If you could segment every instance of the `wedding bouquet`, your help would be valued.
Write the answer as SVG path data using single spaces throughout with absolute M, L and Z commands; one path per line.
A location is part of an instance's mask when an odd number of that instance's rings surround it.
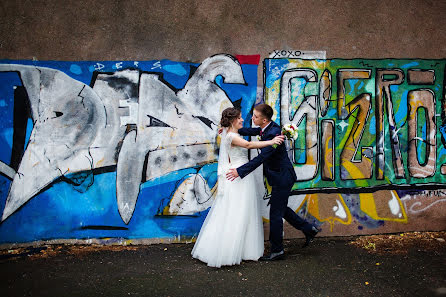
M 282 131 L 281 134 L 285 136 L 286 139 L 291 140 L 291 139 L 296 140 L 298 136 L 297 127 L 293 124 L 286 124 L 286 125 L 282 127 Z M 273 145 L 274 148 L 277 148 L 277 145 Z
M 283 135 L 288 139 L 292 139 L 296 140 L 298 136 L 297 127 L 293 124 L 287 124 L 283 127 L 282 128 L 282 135 Z

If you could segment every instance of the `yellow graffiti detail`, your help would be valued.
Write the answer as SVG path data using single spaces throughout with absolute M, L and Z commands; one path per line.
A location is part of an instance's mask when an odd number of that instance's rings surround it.
M 97 161 L 95 166 L 98 167 L 102 166 L 104 163 L 104 159 L 106 158 L 104 158 L 100 159 L 99 161 Z
M 350 225 L 352 222 L 352 215 L 341 194 L 308 194 L 295 211 L 297 212 L 302 208 L 306 206 L 308 214 L 309 214 L 321 222 L 328 222 L 330 225 L 331 232 L 333 232 L 335 222 L 338 222 L 344 225 Z M 395 191 L 384 192 L 380 192 L 381 196 L 374 193 L 365 193 L 359 194 L 360 206 L 362 211 L 375 220 L 383 220 L 404 223 L 408 223 L 408 218 L 403 205 L 400 199 Z M 391 211 L 390 201 L 395 199 L 393 207 L 398 206 L 398 213 L 394 214 Z M 340 215 L 336 213 L 342 205 L 342 207 L 344 212 Z M 390 192 L 393 198 L 389 198 L 389 194 Z M 268 220 L 264 219 L 264 222 L 269 222 Z
M 323 156 L 324 160 L 325 158 L 325 163 L 327 166 L 330 173 L 332 172 L 333 164 L 332 160 L 331 162 L 330 162 L 327 156 L 331 156 L 333 149 L 332 151 L 332 146 L 330 145 L 330 141 L 334 141 L 333 138 L 334 137 L 329 137 L 325 140 L 327 141 L 324 143 L 326 155 Z
M 351 214 L 341 195 L 336 193 L 336 196 L 330 196 L 322 197 L 323 194 L 308 194 L 297 209 L 296 212 L 298 212 L 305 204 L 307 201 L 307 207 L 308 213 L 314 217 L 321 222 L 329 222 L 331 231 L 333 231 L 334 225 L 336 221 L 342 224 L 347 225 L 351 224 L 352 218 Z M 337 201 L 341 204 L 345 213 L 346 218 L 342 218 L 338 216 L 333 208 L 338 206 Z M 324 215 L 321 210 L 319 202 L 320 198 L 323 201 L 322 204 L 326 205 L 330 208 L 328 212 L 331 215 Z M 330 204 L 329 202 L 330 198 L 332 203 Z
M 170 213 L 170 209 L 169 205 L 168 205 L 164 207 L 162 213 L 162 215 L 167 215 L 165 216 L 170 215 L 171 215 Z
M 345 162 L 342 164 L 345 169 L 349 172 L 351 176 L 353 176 L 357 179 L 364 179 L 365 177 L 365 176 L 361 170 L 354 164 L 356 163 L 349 162 Z M 350 161 L 349 159 L 348 161 Z
M 308 213 L 320 222 L 328 222 L 330 225 L 331 232 L 333 232 L 335 222 L 338 222 L 344 225 L 350 225 L 352 222 L 352 215 L 341 194 L 307 194 L 304 199 L 295 211 L 296 213 L 305 206 Z M 365 193 L 359 194 L 360 207 L 363 212 L 375 220 L 383 220 L 404 223 L 408 223 L 408 218 L 404 208 L 403 204 L 395 191 L 387 191 L 383 192 L 380 192 L 381 196 L 374 193 Z M 396 202 L 399 208 L 397 214 L 392 214 L 391 212 L 389 203 L 391 199 L 396 199 L 395 204 Z M 334 207 L 338 207 L 337 210 L 339 210 L 339 202 L 345 213 L 345 219 L 336 214 Z M 268 223 L 270 222 L 267 218 L 263 218 L 263 222 Z M 268 185 L 268 192 L 271 193 L 271 189 Z M 390 192 L 393 197 L 389 199 L 389 194 Z
M 364 193 L 359 195 L 360 201 L 360 207 L 362 211 L 372 218 L 376 220 L 382 220 L 398 222 L 407 223 L 408 219 L 403 205 L 396 191 L 388 192 L 393 194 L 394 199 L 396 199 L 399 207 L 398 218 L 395 214 L 389 213 L 384 215 L 379 213 L 380 211 L 382 214 L 382 210 L 378 211 L 376 200 L 383 200 L 378 204 L 388 206 L 385 202 L 389 202 L 390 201 L 388 196 L 382 198 L 371 193 Z M 387 207 L 386 210 L 390 208 L 391 207 Z
M 371 217 L 375 219 L 379 218 L 376 210 L 376 205 L 373 196 L 373 194 L 369 194 L 365 193 L 367 194 L 360 194 L 360 204 L 361 210 L 367 214 Z

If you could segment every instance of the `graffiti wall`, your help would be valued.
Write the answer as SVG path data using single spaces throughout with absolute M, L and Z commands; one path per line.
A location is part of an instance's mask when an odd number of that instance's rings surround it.
M 0 243 L 30 242 L 39 240 L 103 238 L 109 241 L 151 239 L 184 240 L 196 236 L 212 204 L 217 188 L 218 143 L 217 129 L 222 110 L 233 105 L 240 108 L 246 125 L 250 127 L 252 108 L 260 99 L 273 106 L 275 113 L 273 120 L 282 125 L 292 123 L 298 126 L 299 137 L 290 146 L 289 155 L 299 179 L 288 204 L 301 215 L 321 226 L 325 235 L 390 232 L 397 230 L 427 230 L 430 225 L 416 225 L 437 218 L 432 216 L 446 207 L 446 169 L 445 60 L 406 60 L 392 59 L 370 60 L 271 58 L 264 60 L 264 98 L 256 98 L 259 56 L 234 56 L 222 54 L 210 57 L 199 63 L 167 61 L 93 61 L 73 62 L 0 60 L 0 204 L 1 210 Z M 257 170 L 259 187 L 266 187 L 263 202 L 263 218 L 268 221 L 269 187 Z M 436 228 L 446 227 L 441 221 Z
M 293 207 L 319 224 L 327 222 L 333 231 L 335 224 L 354 225 L 360 230 L 373 227 L 376 231 L 390 221 L 406 224 L 421 212 L 446 203 L 443 192 L 446 183 L 445 115 L 444 110 L 445 60 L 400 60 L 394 59 L 372 60 L 342 60 L 266 59 L 264 64 L 265 80 L 265 101 L 276 108 L 275 121 L 282 124 L 293 123 L 298 126 L 299 136 L 293 143 L 290 155 L 299 180 L 294 186 Z
M 222 110 L 233 105 L 241 108 L 243 117 L 247 118 L 256 99 L 258 56 L 244 56 L 216 55 L 206 59 L 199 64 L 175 62 L 166 60 L 137 62 L 60 62 L 0 61 L 0 108 L 1 116 L 0 191 L 2 210 L 2 221 L 0 225 L 0 242 L 5 243 L 64 238 L 170 238 L 193 237 L 199 230 L 215 195 L 218 148 L 217 128 Z

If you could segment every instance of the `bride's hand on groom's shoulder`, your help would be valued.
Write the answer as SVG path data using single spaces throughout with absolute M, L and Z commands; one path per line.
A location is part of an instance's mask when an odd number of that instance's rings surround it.
M 239 175 L 236 169 L 232 168 L 231 170 L 230 168 L 226 175 L 226 178 L 231 181 L 235 180 L 235 179 L 240 176 Z

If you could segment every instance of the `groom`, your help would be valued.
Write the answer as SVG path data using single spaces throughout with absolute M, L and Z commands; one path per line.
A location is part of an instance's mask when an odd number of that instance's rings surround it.
M 271 246 L 271 254 L 261 257 L 260 260 L 278 260 L 284 258 L 283 239 L 283 218 L 294 227 L 304 233 L 306 240 L 304 246 L 305 248 L 311 242 L 320 230 L 308 222 L 298 216 L 292 209 L 287 206 L 290 193 L 293 186 L 297 179 L 293 166 L 288 158 L 285 146 L 282 144 L 275 148 L 271 146 L 262 148 L 260 154 L 249 162 L 235 169 L 231 169 L 227 174 L 227 179 L 232 180 L 238 177 L 243 178 L 263 163 L 264 165 L 264 174 L 272 188 L 270 203 L 270 233 L 269 238 Z M 268 104 L 259 104 L 254 109 L 252 119 L 255 125 L 259 126 L 259 128 L 242 128 L 238 130 L 240 135 L 249 136 L 261 135 L 261 140 L 271 140 L 276 136 L 281 134 L 281 127 L 271 120 L 273 114 L 273 110 Z

